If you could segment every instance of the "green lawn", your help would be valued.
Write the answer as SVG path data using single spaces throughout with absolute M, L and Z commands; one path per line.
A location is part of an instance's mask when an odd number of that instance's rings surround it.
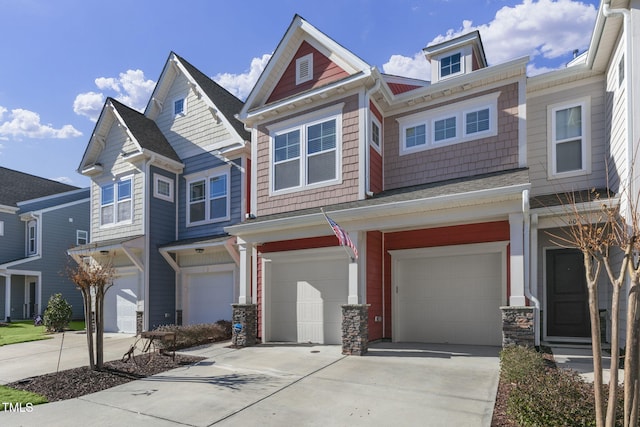
M 5 386 L 0 385 L 0 402 L 5 403 L 18 404 L 22 404 L 23 409 L 27 404 L 35 405 L 49 402 L 45 397 L 37 394 L 25 391 L 13 389 Z
M 50 339 L 50 335 L 46 333 L 44 326 L 34 326 L 32 321 L 24 320 L 26 321 L 14 321 L 5 326 L 0 326 L 0 346 L 19 343 L 46 339 Z M 68 327 L 69 330 L 76 331 L 85 330 L 84 321 L 71 321 Z

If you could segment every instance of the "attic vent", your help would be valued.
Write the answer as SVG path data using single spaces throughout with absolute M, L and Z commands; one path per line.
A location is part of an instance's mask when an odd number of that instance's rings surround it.
M 313 54 L 309 54 L 301 57 L 296 60 L 296 85 L 312 80 L 313 76 Z

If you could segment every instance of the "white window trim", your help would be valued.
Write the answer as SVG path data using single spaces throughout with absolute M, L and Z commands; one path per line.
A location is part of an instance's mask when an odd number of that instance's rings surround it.
M 89 243 L 88 236 L 88 231 L 84 230 L 76 230 L 76 244 L 77 246 Z M 80 239 L 84 239 L 85 241 L 85 243 L 81 244 L 79 241 Z M 84 237 L 81 237 L 81 235 L 84 235 Z
M 154 181 L 154 187 L 153 193 L 154 197 L 163 200 L 170 202 L 174 202 L 174 180 L 158 173 L 154 173 L 153 177 Z M 165 183 L 169 185 L 169 195 L 165 195 L 158 192 L 158 184 L 160 181 Z
M 219 167 L 191 174 L 184 176 L 186 181 L 185 194 L 185 222 L 187 227 L 199 226 L 201 225 L 222 222 L 230 220 L 231 188 L 231 165 L 225 165 Z M 210 191 L 209 187 L 211 178 L 217 177 L 226 175 L 226 182 L 227 186 L 226 193 L 226 216 L 209 220 L 210 211 Z M 190 222 L 190 183 L 205 180 L 205 220 Z
M 313 52 L 296 59 L 296 85 L 304 83 L 313 79 Z M 300 67 L 303 62 L 308 62 L 308 73 L 305 77 L 300 75 Z
M 495 92 L 490 94 L 438 108 L 421 112 L 398 118 L 400 135 L 399 154 L 400 156 L 475 140 L 496 136 L 498 132 L 498 122 L 497 105 L 500 92 Z M 489 130 L 468 134 L 466 132 L 466 114 L 472 112 L 489 108 Z M 435 142 L 435 121 L 456 116 L 456 137 Z M 412 147 L 406 147 L 406 129 L 424 124 L 426 128 L 426 144 Z
M 4 236 L 4 221 L 0 221 L 0 236 Z
M 34 256 L 38 254 L 38 222 L 34 219 L 32 219 L 27 222 L 26 236 L 27 244 L 27 256 Z M 34 248 L 35 249 L 31 250 L 31 240 L 30 234 L 32 227 L 34 231 L 33 244 Z
M 296 117 L 267 127 L 270 135 L 269 142 L 269 196 L 278 195 L 325 187 L 333 185 L 338 185 L 342 183 L 342 129 L 343 123 L 342 118 L 342 114 L 344 103 L 340 103 L 330 107 L 319 110 L 300 117 Z M 310 126 L 327 121 L 336 119 L 336 178 L 331 180 L 324 181 L 311 184 L 307 184 L 307 140 L 306 129 Z M 274 172 L 274 149 L 275 137 L 280 134 L 294 131 L 295 130 L 300 130 L 300 174 L 299 185 L 280 190 L 274 190 L 275 179 Z
M 370 146 L 374 148 L 377 152 L 381 154 L 383 138 L 383 131 L 382 126 L 380 122 L 375 115 L 376 114 L 371 113 L 371 119 L 369 125 L 370 125 L 369 134 L 369 142 Z M 379 145 L 376 145 L 373 140 L 373 124 L 378 125 L 379 133 Z
M 439 80 L 445 80 L 457 76 L 465 74 L 465 64 L 466 62 L 465 53 L 462 49 L 458 51 L 454 51 L 450 52 L 445 55 L 441 56 L 438 61 L 438 74 Z M 456 54 L 460 54 L 460 72 L 452 73 L 442 77 L 442 60 L 449 57 L 456 55 Z
M 182 96 L 174 98 L 171 103 L 171 109 L 172 115 L 175 117 L 182 117 L 186 115 L 187 113 L 187 107 L 188 105 L 187 100 L 187 96 L 185 95 L 186 96 Z M 181 113 L 175 113 L 175 103 L 180 100 L 183 100 L 183 109 Z
M 122 225 L 131 224 L 133 223 L 134 205 L 134 175 L 127 175 L 106 184 L 99 184 L 100 192 L 98 204 L 100 210 L 98 214 L 99 218 L 100 228 L 107 228 Z M 118 221 L 118 208 L 117 210 L 118 201 L 117 184 L 130 179 L 131 191 L 131 196 L 129 200 L 131 201 L 130 210 L 131 208 L 130 219 Z M 114 188 L 114 199 L 113 201 L 114 211 L 113 215 L 114 221 L 109 223 L 102 223 L 102 195 L 103 187 L 111 184 Z
M 590 97 L 586 96 L 573 101 L 549 105 L 547 107 L 547 162 L 548 179 L 558 179 L 586 175 L 591 173 L 591 128 L 590 124 L 591 120 Z M 555 124 L 556 111 L 572 108 L 578 106 L 582 108 L 581 114 L 582 118 L 582 168 L 578 170 L 557 173 L 556 155 Z

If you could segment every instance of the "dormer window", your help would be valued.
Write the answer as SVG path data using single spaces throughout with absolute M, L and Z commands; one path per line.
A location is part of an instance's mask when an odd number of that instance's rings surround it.
M 309 54 L 296 59 L 296 85 L 312 80 L 313 76 L 313 54 Z
M 461 73 L 462 72 L 462 68 L 461 53 L 459 52 L 452 55 L 444 57 L 440 60 L 440 77 L 442 78 Z

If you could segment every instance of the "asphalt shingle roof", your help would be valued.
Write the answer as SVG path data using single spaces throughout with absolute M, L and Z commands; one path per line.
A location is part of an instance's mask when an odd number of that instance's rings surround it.
M 16 207 L 18 202 L 34 199 L 80 189 L 74 186 L 10 169 L 2 167 L 0 167 L 0 205 Z
M 239 135 L 246 141 L 250 141 L 251 137 L 250 133 L 244 128 L 244 124 L 234 117 L 239 114 L 244 105 L 244 103 L 236 97 L 203 73 L 183 58 L 176 54 L 180 61 L 202 89 L 206 92 L 206 94 L 228 120 Z
M 169 143 L 154 121 L 148 118 L 141 113 L 127 106 L 112 98 L 108 98 L 112 103 L 142 148 L 147 149 L 170 159 L 180 162 L 181 160 L 173 148 Z

